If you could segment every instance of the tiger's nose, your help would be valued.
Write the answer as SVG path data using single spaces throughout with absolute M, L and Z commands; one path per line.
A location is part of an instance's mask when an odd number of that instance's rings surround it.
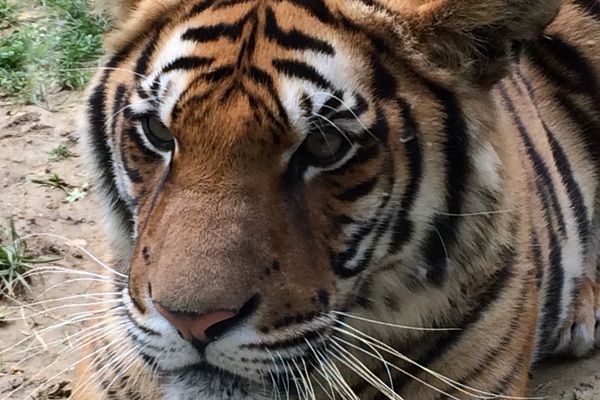
M 197 340 L 201 342 L 206 342 L 215 340 L 230 327 L 231 327 L 236 319 L 237 313 L 230 311 L 219 311 L 203 314 L 199 314 L 186 312 L 172 311 L 158 303 L 154 303 L 158 312 L 177 329 L 184 339 L 191 341 Z
M 158 312 L 177 329 L 184 339 L 193 342 L 206 344 L 217 339 L 227 331 L 251 316 L 258 307 L 259 303 L 259 295 L 255 295 L 247 301 L 236 311 L 224 310 L 206 313 L 201 313 L 174 311 L 157 301 L 153 301 Z

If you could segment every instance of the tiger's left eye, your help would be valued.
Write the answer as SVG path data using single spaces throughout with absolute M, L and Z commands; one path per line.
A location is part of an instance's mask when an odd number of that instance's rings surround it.
M 155 116 L 150 116 L 143 119 L 142 124 L 143 129 L 146 136 L 151 143 L 160 150 L 165 151 L 172 151 L 175 146 L 175 139 L 167 125 L 166 127 L 159 118 Z
M 316 163 L 321 164 L 331 162 L 335 162 L 340 157 L 343 150 L 344 141 L 339 132 L 314 132 L 307 137 L 304 144 L 305 151 L 311 156 Z

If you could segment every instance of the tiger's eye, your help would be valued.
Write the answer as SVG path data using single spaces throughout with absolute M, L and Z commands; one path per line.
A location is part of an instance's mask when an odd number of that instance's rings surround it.
M 160 150 L 167 151 L 172 151 L 175 143 L 175 139 L 170 130 L 157 116 L 151 116 L 144 119 L 142 124 L 144 132 L 150 142 Z
M 334 161 L 338 156 L 343 143 L 341 135 L 337 133 L 319 132 L 310 134 L 306 139 L 305 144 L 305 149 L 311 156 L 320 161 Z

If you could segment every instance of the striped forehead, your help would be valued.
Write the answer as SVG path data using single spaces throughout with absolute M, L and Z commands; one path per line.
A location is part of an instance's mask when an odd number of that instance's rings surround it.
M 361 83 L 366 78 L 359 73 L 368 69 L 368 60 L 358 54 L 356 46 L 349 45 L 332 29 L 312 29 L 304 32 L 304 27 L 295 27 L 290 24 L 294 19 L 286 15 L 285 22 L 279 20 L 276 13 L 268 6 L 264 16 L 264 29 L 258 29 L 255 35 L 255 48 L 248 62 L 254 67 L 267 72 L 272 78 L 277 100 L 283 107 L 290 121 L 301 137 L 309 131 L 309 118 L 303 99 L 309 98 L 312 110 L 315 114 L 334 97 L 338 98 L 339 105 L 350 108 L 356 106 L 357 96 L 363 99 L 367 97 Z M 151 93 L 160 99 L 158 113 L 165 123 L 169 124 L 173 110 L 181 96 L 199 77 L 223 68 L 237 58 L 247 45 L 248 38 L 245 34 L 252 34 L 252 30 L 244 27 L 255 22 L 248 16 L 251 11 L 237 13 L 236 19 L 227 15 L 225 23 L 218 16 L 190 19 L 178 24 L 175 28 L 163 34 L 152 60 L 150 71 L 141 86 L 146 93 Z M 234 79 L 244 79 L 238 72 Z

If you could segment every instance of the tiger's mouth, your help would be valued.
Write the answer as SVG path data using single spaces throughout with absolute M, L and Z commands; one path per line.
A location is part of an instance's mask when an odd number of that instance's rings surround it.
M 225 330 L 208 342 L 185 339 L 180 332 L 154 309 L 148 309 L 147 314 L 143 316 L 136 308 L 126 294 L 124 289 L 124 305 L 127 310 L 125 314 L 127 335 L 148 369 L 177 382 L 185 380 L 200 391 L 207 387 L 213 387 L 216 392 L 221 385 L 230 385 L 235 384 L 235 388 L 260 396 L 260 393 L 285 392 L 293 396 L 320 364 L 319 354 L 323 354 L 326 339 L 335 320 L 331 318 L 317 318 L 302 329 L 295 328 L 288 332 L 273 333 L 266 335 L 256 332 L 247 319 L 239 320 L 231 330 Z

